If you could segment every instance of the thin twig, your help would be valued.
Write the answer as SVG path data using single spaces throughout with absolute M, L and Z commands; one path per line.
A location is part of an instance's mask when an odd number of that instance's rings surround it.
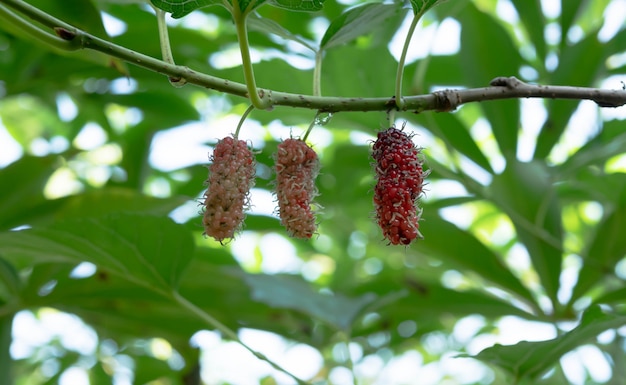
M 465 103 L 517 98 L 536 98 L 592 100 L 602 107 L 618 107 L 626 104 L 626 91 L 621 89 L 617 90 L 606 90 L 582 87 L 532 85 L 521 81 L 513 77 L 498 77 L 492 81 L 490 87 L 438 91 L 430 94 L 403 97 L 404 103 L 402 111 L 411 111 L 417 113 L 429 110 L 450 111 Z M 160 60 L 112 43 L 70 26 L 21 0 L 0 0 L 3 3 L 45 25 L 54 30 L 59 37 L 72 41 L 72 48 L 92 49 L 118 58 L 134 65 L 160 73 L 169 77 L 185 79 L 188 83 L 242 97 L 247 97 L 247 87 L 243 84 L 197 72 L 187 67 L 170 64 Z M 397 106 L 393 97 L 363 98 L 325 97 L 265 90 L 272 106 L 286 106 L 319 110 L 323 112 L 356 111 L 386 111 Z

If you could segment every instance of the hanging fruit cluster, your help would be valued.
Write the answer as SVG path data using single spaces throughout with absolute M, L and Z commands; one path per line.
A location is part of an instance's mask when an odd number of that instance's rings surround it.
M 234 237 L 234 233 L 241 228 L 244 217 L 244 210 L 249 204 L 249 190 L 254 185 L 255 169 L 255 162 L 254 155 L 245 142 L 231 137 L 226 137 L 218 142 L 211 157 L 212 162 L 209 168 L 208 189 L 205 193 L 203 223 L 206 234 L 221 242 Z
M 421 237 L 419 230 L 420 211 L 417 206 L 425 176 L 419 149 L 408 135 L 399 129 L 392 127 L 379 133 L 373 147 L 372 156 L 375 162 L 376 185 L 374 191 L 374 203 L 377 223 L 390 244 L 406 245 Z M 254 185 L 255 167 L 254 155 L 245 142 L 228 136 L 218 142 L 211 158 L 212 163 L 209 168 L 208 189 L 205 193 L 203 222 L 206 234 L 221 242 L 234 237 L 235 232 L 241 228 L 245 210 L 249 204 L 249 190 Z M 318 157 L 314 150 L 301 139 L 289 138 L 280 143 L 274 156 L 276 177 L 275 190 L 281 223 L 292 237 L 308 239 L 317 231 L 313 200 L 317 193 L 315 182 L 320 166 Z
M 421 212 L 417 207 L 417 201 L 421 194 L 424 178 L 424 173 L 420 156 L 420 149 L 416 147 L 411 138 L 401 130 L 393 127 L 379 133 L 377 139 L 374 144 L 372 156 L 375 161 L 375 170 L 377 181 L 374 192 L 374 201 L 377 222 L 387 240 L 394 245 L 402 244 L 407 245 L 417 238 L 422 237 L 419 231 L 419 221 Z
M 316 152 L 302 140 L 289 138 L 279 144 L 275 158 L 276 186 L 276 192 L 281 222 L 291 236 L 298 238 L 310 238 L 317 229 L 315 216 L 311 210 L 312 201 L 316 194 L 315 179 L 319 170 L 319 161 Z

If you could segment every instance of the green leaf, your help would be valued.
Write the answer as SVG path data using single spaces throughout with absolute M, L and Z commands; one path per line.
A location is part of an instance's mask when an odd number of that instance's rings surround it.
M 626 287 L 623 287 L 616 290 L 610 291 L 603 294 L 597 298 L 592 302 L 595 304 L 611 304 L 619 306 L 623 306 L 626 302 Z
M 107 35 L 102 20 L 101 14 L 94 4 L 93 0 L 66 0 L 61 3 L 54 0 L 34 0 L 29 3 L 46 12 L 57 17 L 66 22 L 86 31 L 101 37 L 107 37 Z
M 323 7 L 325 0 L 268 0 L 266 3 L 280 8 L 296 11 L 313 12 L 321 10 Z
M 431 8 L 437 5 L 442 3 L 448 0 L 410 0 L 413 10 L 414 14 L 418 15 L 422 15 Z
M 532 320 L 534 316 L 512 305 L 506 301 L 479 290 L 469 290 L 459 291 L 446 288 L 438 284 L 422 283 L 407 279 L 408 287 L 412 289 L 409 294 L 384 310 L 398 319 L 420 319 L 425 315 L 438 317 L 443 313 L 453 314 L 459 317 L 474 314 L 480 314 L 486 317 L 500 317 L 508 315 L 513 315 Z
M 191 335 L 202 327 L 201 321 L 186 314 L 175 304 L 162 295 L 147 287 L 140 286 L 119 275 L 111 274 L 109 270 L 99 268 L 94 275 L 86 278 L 74 278 L 69 275 L 75 266 L 56 262 L 54 263 L 41 263 L 33 267 L 33 272 L 28 278 L 27 284 L 22 294 L 25 305 L 29 307 L 50 307 L 77 315 L 99 331 L 101 338 L 122 337 L 144 338 L 155 337 L 167 338 L 171 342 L 182 341 L 186 342 Z M 50 282 L 56 282 L 50 293 L 42 293 L 40 288 Z
M 560 0 L 561 13 L 560 17 L 561 31 L 561 46 L 565 45 L 568 34 L 571 27 L 581 10 L 584 4 L 589 1 L 583 0 Z
M 177 285 L 180 276 L 191 259 L 194 247 L 192 236 L 183 226 L 176 224 L 168 218 L 129 214 L 119 214 L 101 218 L 84 218 L 62 221 L 49 226 L 26 230 L 0 233 L 0 253 L 9 260 L 28 260 L 32 263 L 55 262 L 79 263 L 85 261 L 91 262 L 100 268 L 140 284 L 166 290 Z
M 459 15 L 462 25 L 460 57 L 458 58 L 463 64 L 461 68 L 465 76 L 465 86 L 486 87 L 496 76 L 514 76 L 518 73 L 522 60 L 516 45 L 507 31 L 491 16 L 478 10 L 473 4 L 468 2 L 466 6 Z M 518 133 L 520 122 L 520 115 L 519 100 L 503 100 L 481 104 L 500 149 L 506 158 L 514 157 L 517 151 Z M 497 59 L 493 56 L 497 52 Z
M 172 380 L 171 377 L 174 374 L 167 360 L 163 360 L 152 356 L 142 355 L 136 355 L 132 358 L 135 364 L 134 375 L 134 381 L 138 384 L 147 384 L 151 382 L 158 383 L 160 379 Z
M 253 299 L 277 308 L 286 308 L 300 311 L 322 321 L 338 329 L 345 330 L 349 329 L 356 318 L 368 305 L 375 301 L 376 296 L 372 294 L 367 294 L 357 298 L 351 298 L 338 294 L 324 294 L 314 291 L 309 284 L 300 277 L 281 275 L 245 274 L 244 279 L 251 289 Z
M 371 79 L 395 79 L 397 65 L 387 47 L 383 45 L 370 47 L 366 50 L 350 45 L 345 45 L 328 51 L 324 60 L 322 82 L 322 92 L 331 95 L 353 97 L 379 97 L 393 94 L 393 82 L 372 82 Z M 369 64 L 363 67 L 364 62 Z
M 613 205 L 605 205 L 605 215 L 601 222 L 597 225 L 595 233 L 583 254 L 583 266 L 580 271 L 577 282 L 572 295 L 572 301 L 577 299 L 595 285 L 602 282 L 602 278 L 607 271 L 612 271 L 615 264 L 621 260 L 626 254 L 626 237 L 624 237 L 623 230 L 626 226 L 626 174 L 616 174 L 619 178 L 621 185 L 614 187 L 619 194 L 618 199 Z
M 605 122 L 602 133 L 590 141 L 585 145 L 558 167 L 560 171 L 559 174 L 562 177 L 566 177 L 584 168 L 592 165 L 596 165 L 600 166 L 610 158 L 623 153 L 626 146 L 626 133 L 615 135 L 605 138 L 604 135 L 609 130 L 609 126 L 622 126 L 622 121 Z
M 92 0 L 66 0 L 61 2 L 54 0 L 34 0 L 29 3 L 45 12 L 87 32 L 103 38 L 108 38 L 103 22 L 101 13 Z M 75 54 L 77 56 L 83 56 L 87 57 L 101 65 L 114 68 L 124 75 L 128 75 L 128 69 L 126 63 L 121 60 L 99 52 L 89 52 L 83 51 Z
M 442 139 L 455 149 L 464 155 L 484 169 L 491 173 L 494 173 L 490 163 L 482 151 L 471 136 L 468 129 L 454 114 L 448 113 L 426 113 L 417 115 L 421 124 L 434 134 Z
M 551 78 L 546 82 L 557 85 L 580 86 L 590 86 L 603 66 L 604 58 L 604 47 L 598 40 L 596 34 L 591 34 L 572 46 L 565 45 L 562 49 L 558 68 L 552 72 Z M 548 116 L 538 136 L 534 155 L 535 159 L 544 159 L 549 155 L 554 146 L 558 142 L 569 123 L 576 129 L 576 122 L 570 122 L 571 117 L 580 102 L 564 100 L 549 100 L 547 104 Z
M 535 48 L 539 61 L 544 62 L 546 55 L 546 43 L 544 35 L 545 19 L 541 6 L 541 0 L 512 0 L 522 22 L 529 35 L 531 41 Z
M 463 270 L 467 269 L 476 273 L 485 279 L 514 294 L 518 295 L 529 303 L 534 304 L 534 300 L 531 294 L 501 261 L 500 257 L 476 238 L 472 234 L 437 216 L 433 215 L 425 218 L 421 225 L 421 231 L 425 238 L 416 245 L 416 251 L 441 259 Z M 428 211 L 427 206 L 424 211 Z
M 249 30 L 256 30 L 261 32 L 270 33 L 280 37 L 284 39 L 296 42 L 306 47 L 315 52 L 318 51 L 311 42 L 305 39 L 301 36 L 295 34 L 284 28 L 279 24 L 273 20 L 261 16 L 257 13 L 252 13 L 248 16 L 247 21 Z
M 88 373 L 89 375 L 89 381 L 90 385 L 115 385 L 114 378 L 109 374 L 110 370 L 107 363 L 100 360 L 92 367 L 91 367 Z
M 154 6 L 166 12 L 170 12 L 172 17 L 176 19 L 185 16 L 195 10 L 205 7 L 217 5 L 223 5 L 223 0 L 195 0 L 191 1 L 187 0 L 150 0 Z
M 4 126 L 14 139 L 24 148 L 28 148 L 33 140 L 39 138 L 49 139 L 55 135 L 63 135 L 67 133 L 69 125 L 61 121 L 52 107 L 40 99 L 24 95 L 4 99 L 0 106 L 0 114 Z
M 396 4 L 370 3 L 349 9 L 330 24 L 323 37 L 320 44 L 320 49 L 327 49 L 345 44 L 357 38 L 370 32 L 384 23 L 389 18 L 401 11 L 401 8 Z
M 14 384 L 13 372 L 13 368 L 12 368 L 14 361 L 10 353 L 12 341 L 12 329 L 14 314 L 4 314 L 0 316 L 0 383 L 7 384 Z
M 0 257 L 0 302 L 4 301 L 9 302 L 12 298 L 18 296 L 21 288 L 21 283 L 19 275 L 14 266 L 7 262 L 7 261 Z
M 490 187 L 491 198 L 511 219 L 516 229 L 519 240 L 527 249 L 534 267 L 548 296 L 556 306 L 561 267 L 563 232 L 561 221 L 561 212 L 549 172 L 544 164 L 538 161 L 530 163 L 526 163 L 510 160 L 502 174 L 495 176 Z
M 482 351 L 473 357 L 484 362 L 498 366 L 518 380 L 523 379 L 535 380 L 555 365 L 564 354 L 584 344 L 600 333 L 606 330 L 619 327 L 626 324 L 626 316 L 613 314 L 605 312 L 598 306 L 593 306 L 583 314 L 580 324 L 574 329 L 552 340 L 533 342 L 522 341 L 514 345 L 504 346 L 498 344 Z
M 0 188 L 0 229 L 9 229 L 21 225 L 27 224 L 30 218 L 35 217 L 41 213 L 36 209 L 38 205 L 44 203 L 46 200 L 43 195 L 43 190 L 49 178 L 55 170 L 59 160 L 58 156 L 36 157 L 25 156 L 13 163 L 3 169 L 0 169 L 0 186 L 11 186 L 11 188 Z
M 158 198 L 142 194 L 132 189 L 111 187 L 92 191 L 60 199 L 63 203 L 55 213 L 55 219 L 63 219 L 74 218 L 78 219 L 86 217 L 100 217 L 108 215 L 112 213 L 133 213 L 166 216 L 173 210 L 189 200 L 189 198 L 179 196 L 175 196 L 167 198 Z

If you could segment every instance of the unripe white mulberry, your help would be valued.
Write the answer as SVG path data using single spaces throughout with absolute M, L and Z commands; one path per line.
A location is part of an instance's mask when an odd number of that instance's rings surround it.
M 279 144 L 275 158 L 276 184 L 276 192 L 279 208 L 279 214 L 282 224 L 291 236 L 298 238 L 311 238 L 317 228 L 315 216 L 312 210 L 312 200 L 317 194 L 315 179 L 319 171 L 319 160 L 316 152 L 302 140 L 290 138 Z
M 205 230 L 205 234 L 210 236 L 221 242 L 234 237 L 234 233 L 241 227 L 244 217 L 244 208 L 249 204 L 249 190 L 254 185 L 255 169 L 255 161 L 253 152 L 249 149 L 245 141 L 235 139 L 231 136 L 218 141 L 211 158 L 212 163 L 209 167 L 208 189 L 205 193 L 203 223 Z

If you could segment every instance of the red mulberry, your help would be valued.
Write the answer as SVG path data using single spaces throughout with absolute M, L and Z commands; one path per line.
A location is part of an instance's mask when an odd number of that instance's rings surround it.
M 319 161 L 316 152 L 302 140 L 289 138 L 279 144 L 275 160 L 276 182 L 276 192 L 281 222 L 291 236 L 299 238 L 310 238 L 316 230 L 316 220 L 311 208 L 313 199 L 317 192 L 315 185 L 315 179 L 319 170 Z
M 377 180 L 374 195 L 374 202 L 378 224 L 382 230 L 384 237 L 392 244 L 396 245 L 400 244 L 409 245 L 417 236 L 421 238 L 418 221 L 420 217 L 420 211 L 416 208 L 417 200 L 421 194 L 425 175 L 420 157 L 420 149 L 416 147 L 410 137 L 401 130 L 392 127 L 378 133 L 378 137 L 373 146 L 373 157 L 375 161 L 375 169 Z
M 255 161 L 253 152 L 249 149 L 245 141 L 239 140 L 232 137 L 226 137 L 218 142 L 211 157 L 212 163 L 209 167 L 208 189 L 205 193 L 203 223 L 206 234 L 221 242 L 226 239 L 233 238 L 235 232 L 240 228 L 244 218 L 244 209 L 249 201 L 249 190 L 254 185 L 255 169 Z

